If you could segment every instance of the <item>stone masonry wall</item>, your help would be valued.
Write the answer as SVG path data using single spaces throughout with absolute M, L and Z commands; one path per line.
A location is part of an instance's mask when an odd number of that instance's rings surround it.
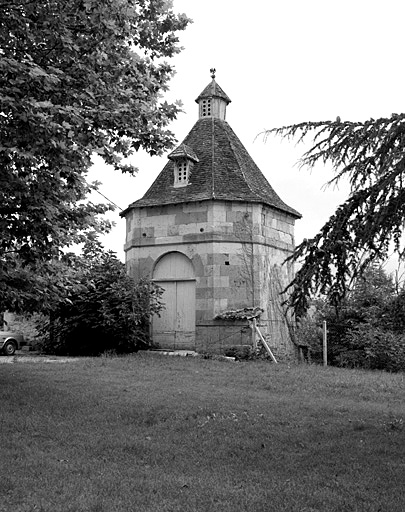
M 153 277 L 153 269 L 159 258 L 172 251 L 179 251 L 186 255 L 193 263 L 196 280 L 196 350 L 223 352 L 227 346 L 249 344 L 251 340 L 250 330 L 244 325 L 235 325 L 214 319 L 215 315 L 224 310 L 255 306 L 261 306 L 265 311 L 262 321 L 263 330 L 271 340 L 271 344 L 281 352 L 288 352 L 291 344 L 283 315 L 280 308 L 279 291 L 284 288 L 291 276 L 291 270 L 281 265 L 293 248 L 294 219 L 287 215 L 259 204 L 217 201 L 202 202 L 134 209 L 127 213 L 127 224 L 126 257 L 128 270 L 136 279 L 145 276 Z

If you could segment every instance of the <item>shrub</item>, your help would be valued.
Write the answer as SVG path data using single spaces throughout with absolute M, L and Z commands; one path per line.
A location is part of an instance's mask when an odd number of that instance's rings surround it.
M 255 358 L 255 355 L 253 350 L 251 346 L 245 345 L 241 345 L 239 346 L 235 346 L 229 347 L 225 350 L 224 355 L 228 357 L 235 357 L 236 360 L 250 360 Z
M 42 339 L 41 348 L 43 352 L 64 355 L 98 355 L 107 351 L 122 353 L 132 352 L 149 345 L 148 325 L 151 316 L 158 313 L 162 308 L 160 298 L 163 290 L 148 280 L 135 281 L 127 275 L 124 264 L 117 259 L 113 252 L 104 252 L 98 248 L 91 247 L 93 252 L 89 252 L 79 263 L 76 272 L 76 284 L 51 313 L 48 321 L 42 328 Z
M 348 348 L 340 357 L 340 366 L 351 366 L 355 365 L 370 369 L 381 369 L 395 372 L 405 370 L 405 335 L 387 331 L 369 324 L 360 324 L 347 333 L 344 341 Z

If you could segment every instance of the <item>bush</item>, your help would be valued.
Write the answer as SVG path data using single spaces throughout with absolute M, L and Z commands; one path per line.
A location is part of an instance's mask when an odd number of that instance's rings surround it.
M 367 363 L 364 350 L 342 350 L 339 355 L 335 359 L 335 364 L 340 367 L 349 368 L 367 368 Z
M 296 344 L 301 346 L 305 346 L 315 351 L 319 349 L 319 346 L 322 347 L 322 327 L 319 321 L 315 318 L 308 316 L 301 319 L 297 324 L 295 331 L 295 336 Z
M 348 349 L 340 354 L 340 366 L 360 366 L 364 368 L 386 370 L 394 372 L 405 370 L 405 335 L 387 331 L 369 324 L 360 324 L 347 333 L 344 342 Z M 349 350 L 351 346 L 353 350 Z
M 391 371 L 405 370 L 405 338 L 403 334 L 405 327 L 405 291 L 397 291 L 392 279 L 382 268 L 371 266 L 361 277 L 356 280 L 353 287 L 338 307 L 332 307 L 330 303 L 320 299 L 313 301 L 310 315 L 300 319 L 295 331 L 295 340 L 297 345 L 309 348 L 312 362 L 322 362 L 322 323 L 324 319 L 327 323 L 328 341 L 328 364 L 352 368 L 358 368 L 381 369 Z
M 109 351 L 120 353 L 132 352 L 149 345 L 148 327 L 150 318 L 153 314 L 158 314 L 162 307 L 160 299 L 163 290 L 148 280 L 135 281 L 127 275 L 124 264 L 118 260 L 112 252 L 105 253 L 97 247 L 91 247 L 93 252 L 89 252 L 79 263 L 76 272 L 76 284 L 51 313 L 49 320 L 42 328 L 42 336 L 41 351 L 61 355 L 84 355 L 93 356 Z
M 251 346 L 245 345 L 241 345 L 239 346 L 235 346 L 229 347 L 225 350 L 224 355 L 228 357 L 233 357 L 237 360 L 250 360 L 255 358 L 255 355 L 253 350 Z

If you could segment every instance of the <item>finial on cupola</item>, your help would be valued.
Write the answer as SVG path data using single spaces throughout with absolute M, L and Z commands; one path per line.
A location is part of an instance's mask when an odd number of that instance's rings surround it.
M 211 68 L 210 71 L 212 79 L 216 79 L 215 78 L 216 69 L 215 68 Z

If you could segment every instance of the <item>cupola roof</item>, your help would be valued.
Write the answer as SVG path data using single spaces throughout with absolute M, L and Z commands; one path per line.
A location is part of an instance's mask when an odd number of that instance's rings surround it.
M 211 83 L 207 85 L 203 91 L 200 94 L 195 101 L 198 103 L 203 99 L 215 98 L 214 97 L 223 99 L 226 103 L 228 105 L 231 101 L 227 94 L 223 90 L 215 81 L 215 69 L 211 67 L 211 75 L 212 79 Z

